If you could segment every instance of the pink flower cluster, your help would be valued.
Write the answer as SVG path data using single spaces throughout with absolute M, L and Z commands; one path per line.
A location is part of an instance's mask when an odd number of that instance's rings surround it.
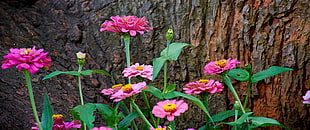
M 173 121 L 174 120 L 174 116 L 180 116 L 181 113 L 183 113 L 188 110 L 188 104 L 186 103 L 182 100 L 177 101 L 175 100 L 164 100 L 166 101 L 161 101 L 156 104 L 153 108 L 152 113 L 157 117 L 163 118 L 166 117 L 169 121 Z
M 146 82 L 139 82 L 141 83 L 133 84 L 127 84 L 123 86 L 122 84 L 115 85 L 108 89 L 104 89 L 100 92 L 103 93 L 105 95 L 109 95 L 111 96 L 110 99 L 114 99 L 114 102 L 116 102 L 120 101 L 129 97 L 131 97 L 143 91 L 141 90 L 146 86 Z
M 100 126 L 102 127 L 97 128 L 99 127 L 95 127 L 90 130 L 114 130 L 112 128 L 108 128 L 105 126 Z
M 80 128 L 82 125 L 81 126 L 80 121 L 76 120 L 74 120 L 70 122 L 65 122 L 62 120 L 63 116 L 64 115 L 58 114 L 57 115 L 53 115 L 53 118 L 52 116 L 54 123 L 52 127 L 52 130 L 70 130 L 72 128 Z M 38 130 L 40 128 L 36 127 L 33 127 L 30 129 L 34 130 Z M 35 123 L 36 125 L 38 124 L 36 123 Z
M 118 14 L 117 16 L 113 16 L 111 17 L 112 21 L 105 21 L 101 26 L 100 32 L 101 31 L 106 31 L 118 33 L 128 33 L 128 31 L 131 36 L 136 36 L 137 32 L 141 34 L 144 34 L 144 31 L 152 30 L 153 28 L 148 26 L 148 22 L 145 17 L 139 18 L 136 16 L 126 16 L 120 17 Z
M 139 65 L 139 63 L 137 63 L 133 65 L 128 68 L 125 68 L 123 72 L 122 72 L 124 75 L 124 77 L 128 77 L 128 78 L 140 76 L 144 78 L 146 78 L 150 80 L 152 80 L 153 67 L 150 65 Z
M 49 68 L 51 64 L 51 58 L 47 57 L 48 53 L 43 53 L 44 49 L 42 49 L 36 50 L 34 46 L 33 48 L 20 48 L 22 49 L 11 48 L 9 53 L 3 57 L 7 60 L 2 61 L 2 69 L 5 69 L 10 68 L 15 65 L 18 70 L 22 70 L 26 69 L 32 74 L 36 73 L 39 69 L 45 67 L 45 68 Z
M 150 128 L 150 130 L 166 130 L 166 126 L 162 127 L 163 126 L 159 126 L 156 128 Z
M 209 63 L 206 65 L 205 64 L 204 70 L 205 68 L 204 73 L 208 73 L 212 75 L 215 74 L 219 74 L 225 71 L 225 70 L 229 70 L 235 68 L 237 63 L 238 65 L 240 62 L 235 59 L 231 60 L 230 58 L 226 60 L 224 59 L 218 61 L 214 61 Z
M 223 91 L 224 86 L 218 81 L 213 80 L 201 79 L 201 80 L 193 82 L 187 83 L 183 89 L 184 91 L 185 89 L 185 93 L 190 95 L 195 94 L 200 94 L 202 92 L 207 92 L 212 93 L 219 92 Z
M 305 95 L 306 96 L 303 96 L 304 101 L 302 102 L 305 104 L 310 104 L 310 90 L 308 90 Z

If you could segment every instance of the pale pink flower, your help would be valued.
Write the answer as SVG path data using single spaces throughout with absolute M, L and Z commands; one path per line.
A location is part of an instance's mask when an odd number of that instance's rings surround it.
M 185 89 L 185 93 L 190 95 L 195 94 L 200 94 L 202 92 L 207 92 L 211 93 L 220 92 L 223 90 L 224 86 L 218 81 L 213 80 L 211 79 L 209 80 L 205 79 L 201 79 L 201 80 L 193 82 L 187 83 L 183 89 L 184 91 Z
M 105 126 L 100 126 L 102 127 L 97 128 L 99 127 L 95 127 L 90 130 L 114 130 L 112 128 L 108 128 Z
M 310 90 L 308 90 L 305 95 L 306 96 L 303 96 L 304 101 L 302 102 L 305 104 L 310 104 Z
M 141 34 L 141 35 L 144 34 L 144 31 L 152 30 L 153 28 L 148 26 L 148 22 L 145 17 L 139 18 L 136 16 L 125 16 L 121 17 L 117 15 L 118 16 L 113 16 L 111 17 L 112 21 L 106 21 L 102 24 L 101 25 L 100 31 L 106 31 L 118 33 L 128 33 L 132 36 L 136 36 L 137 32 Z
M 65 122 L 62 120 L 63 116 L 64 115 L 58 114 L 56 115 L 54 115 L 52 116 L 54 123 L 52 127 L 52 130 L 70 130 L 72 128 L 80 128 L 82 125 L 81 126 L 80 121 L 76 120 L 74 120 L 70 122 Z M 34 130 L 38 130 L 40 128 L 36 127 L 33 127 L 30 129 Z M 37 123 L 33 123 L 36 125 L 37 125 Z
M 123 85 L 121 84 L 115 84 L 117 85 L 113 85 L 111 88 L 107 89 L 104 89 L 100 92 L 103 93 L 105 95 L 112 95 L 113 94 L 122 88 Z
M 181 113 L 183 113 L 188 110 L 188 104 L 186 103 L 182 100 L 177 101 L 175 100 L 164 100 L 166 101 L 161 101 L 156 104 L 153 108 L 152 113 L 157 117 L 163 118 L 168 117 L 166 118 L 170 121 L 172 121 L 174 120 L 174 116 L 180 116 Z
M 49 68 L 51 64 L 51 58 L 47 57 L 48 53 L 43 53 L 44 49 L 42 49 L 36 50 L 34 46 L 33 48 L 20 48 L 22 49 L 11 48 L 9 53 L 3 57 L 7 60 L 2 61 L 2 69 L 5 69 L 10 68 L 15 65 L 18 70 L 22 70 L 26 69 L 32 74 L 36 73 L 39 69 L 45 67 L 45 68 Z
M 123 99 L 127 99 L 125 98 L 131 97 L 143 91 L 141 90 L 146 86 L 146 82 L 139 82 L 141 83 L 133 84 L 127 84 L 121 87 L 121 89 L 120 89 L 116 92 L 112 94 L 111 95 L 110 99 L 114 99 L 114 102 L 117 102 L 122 100 Z
M 189 129 L 185 129 L 188 130 L 196 130 L 193 128 L 187 128 Z
M 128 78 L 140 76 L 144 78 L 146 78 L 150 80 L 152 80 L 153 67 L 150 65 L 139 65 L 139 63 L 137 63 L 133 65 L 128 68 L 125 68 L 123 72 L 122 72 L 124 75 L 124 77 L 128 77 Z
M 235 68 L 237 63 L 238 65 L 240 62 L 235 59 L 231 60 L 230 58 L 226 60 L 224 59 L 218 61 L 214 61 L 209 63 L 206 65 L 205 64 L 204 70 L 205 68 L 204 73 L 208 73 L 212 75 L 215 74 L 219 74 L 225 71 L 225 70 L 229 70 Z
M 166 130 L 166 126 L 163 127 L 159 126 L 156 128 L 150 128 L 150 130 Z

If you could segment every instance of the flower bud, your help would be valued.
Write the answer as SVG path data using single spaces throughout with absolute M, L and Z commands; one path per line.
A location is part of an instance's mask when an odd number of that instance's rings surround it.
M 83 53 L 79 51 L 80 52 L 76 53 L 77 58 L 80 59 L 85 59 L 86 57 L 86 53 Z
M 240 110 L 241 108 L 241 104 L 237 101 L 235 101 L 234 106 L 235 111 L 236 110 Z
M 83 65 L 85 63 L 86 53 L 78 52 L 77 54 L 76 52 L 77 59 L 78 57 L 77 61 L 79 65 Z
M 168 40 L 172 40 L 174 36 L 174 33 L 172 29 L 168 29 L 166 33 L 166 39 Z

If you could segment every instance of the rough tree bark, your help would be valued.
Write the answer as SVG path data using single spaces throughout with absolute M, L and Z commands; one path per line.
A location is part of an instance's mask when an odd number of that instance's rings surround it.
M 158 57 L 160 52 L 165 46 L 164 34 L 168 28 L 174 29 L 175 35 L 173 42 L 187 42 L 196 47 L 185 47 L 178 61 L 170 65 L 169 74 L 169 83 L 176 83 L 179 91 L 185 83 L 203 78 L 215 78 L 203 73 L 203 66 L 208 62 L 225 58 L 237 58 L 241 63 L 240 68 L 246 64 L 252 64 L 254 73 L 272 66 L 292 67 L 294 71 L 288 72 L 272 77 L 253 85 L 249 108 L 253 111 L 255 116 L 261 116 L 273 118 L 291 129 L 310 129 L 309 123 L 310 119 L 310 106 L 302 104 L 302 96 L 310 87 L 310 46 L 309 42 L 310 30 L 310 2 L 301 0 L 183 0 L 65 0 L 8 0 L 0 2 L 0 56 L 3 61 L 3 55 L 8 53 L 9 48 L 33 47 L 44 48 L 54 62 L 50 70 L 41 70 L 32 76 L 36 103 L 40 112 L 43 102 L 43 93 L 48 93 L 55 112 L 64 114 L 69 121 L 69 110 L 79 104 L 79 96 L 75 76 L 61 75 L 48 80 L 41 80 L 45 75 L 56 70 L 67 71 L 77 69 L 75 53 L 79 51 L 86 51 L 88 59 L 84 69 L 104 69 L 113 75 L 112 79 L 106 76 L 98 74 L 83 77 L 84 97 L 86 102 L 111 104 L 111 100 L 99 93 L 101 89 L 108 88 L 117 83 L 122 83 L 126 81 L 120 74 L 125 65 L 124 45 L 119 35 L 105 32 L 99 32 L 99 25 L 111 16 L 120 15 L 135 15 L 139 17 L 145 16 L 154 30 L 143 35 L 132 38 L 132 63 L 138 62 L 145 64 L 151 64 L 152 58 Z M 34 121 L 22 73 L 14 69 L 0 70 L 0 109 L 1 113 L 0 122 L 0 129 L 29 129 Z M 191 128 L 198 128 L 203 125 L 204 117 L 196 113 L 203 112 L 196 106 L 191 104 L 190 111 L 185 113 L 177 121 L 178 129 Z M 231 109 L 234 101 L 230 92 L 226 90 L 220 94 L 213 95 L 210 99 L 210 110 L 212 114 L 225 110 Z M 234 82 L 238 93 L 243 99 L 246 92 L 246 85 L 238 82 Z M 161 84 L 161 74 L 158 79 L 150 84 Z M 264 129 L 281 129 L 276 126 Z

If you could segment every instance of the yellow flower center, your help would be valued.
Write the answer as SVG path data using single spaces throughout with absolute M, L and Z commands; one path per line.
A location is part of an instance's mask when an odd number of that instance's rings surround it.
M 132 86 L 132 84 L 126 84 L 124 87 L 123 85 L 121 89 L 124 91 L 122 92 L 129 93 L 132 91 L 133 91 Z
M 219 60 L 221 61 L 217 61 L 215 64 L 220 67 L 223 68 L 226 66 L 227 62 L 227 60 Z
M 27 48 L 29 49 L 23 48 L 20 53 L 24 55 L 28 55 L 31 51 L 31 49 Z
M 209 80 L 205 79 L 201 79 L 197 82 L 204 83 L 208 83 Z
M 165 128 L 156 128 L 153 130 L 165 130 Z
M 63 115 L 61 114 L 56 114 L 51 117 L 54 119 L 62 119 L 63 117 Z
M 113 85 L 112 88 L 113 89 L 118 87 L 122 87 L 122 84 L 115 84 L 117 85 Z
M 138 66 L 134 68 L 137 70 L 143 70 L 144 68 L 144 66 Z
M 166 112 L 175 112 L 176 110 L 176 104 L 172 103 L 168 103 L 163 106 L 163 107 Z

